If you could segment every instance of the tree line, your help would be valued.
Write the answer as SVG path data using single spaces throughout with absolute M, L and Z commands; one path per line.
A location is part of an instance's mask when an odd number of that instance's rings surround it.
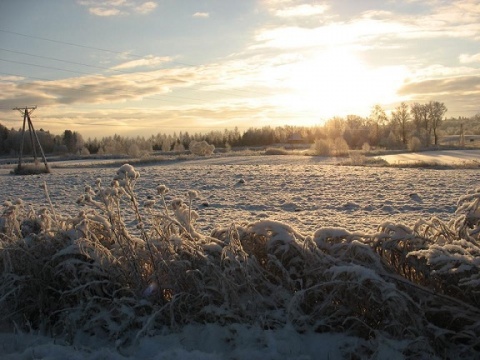
M 191 143 L 204 141 L 218 148 L 268 146 L 281 143 L 287 143 L 292 134 L 299 134 L 304 142 L 312 144 L 322 141 L 328 146 L 352 149 L 378 148 L 389 149 L 407 149 L 416 150 L 438 145 L 442 135 L 460 134 L 460 127 L 463 123 L 468 134 L 480 134 L 480 113 L 471 118 L 455 118 L 445 119 L 446 107 L 444 103 L 433 101 L 423 104 L 418 103 L 408 104 L 404 102 L 399 105 L 388 115 L 380 105 L 374 105 L 368 118 L 350 114 L 345 117 L 333 117 L 320 126 L 289 126 L 250 128 L 242 133 L 237 128 L 191 134 L 186 132 L 153 135 L 147 138 L 138 136 L 133 138 L 117 135 L 85 140 L 81 134 L 75 131 L 65 130 L 60 136 L 41 129 L 36 132 L 45 153 L 62 154 L 122 154 L 137 156 L 154 151 L 174 151 L 181 152 L 189 148 Z M 17 155 L 22 141 L 22 129 L 8 129 L 0 123 L 0 155 Z M 28 154 L 32 151 L 30 142 L 24 141 L 24 153 Z

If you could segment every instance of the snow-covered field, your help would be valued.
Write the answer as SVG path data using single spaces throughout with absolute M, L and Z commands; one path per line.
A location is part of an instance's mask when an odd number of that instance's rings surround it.
M 450 165 L 454 164 L 459 165 L 466 163 L 480 163 L 480 150 L 445 150 L 443 151 L 427 151 L 419 153 L 406 153 L 382 156 L 382 158 L 391 164 L 416 163 L 420 162 L 427 163 L 449 164 Z
M 264 219 L 275 220 L 288 224 L 303 234 L 311 235 L 320 227 L 343 227 L 350 231 L 363 230 L 373 232 L 379 224 L 390 221 L 411 226 L 420 218 L 428 219 L 432 217 L 448 220 L 455 211 L 458 198 L 480 185 L 480 170 L 467 169 L 441 170 L 414 168 L 398 168 L 354 167 L 333 165 L 331 160 L 319 157 L 295 156 L 253 156 L 249 157 L 215 157 L 135 166 L 140 175 L 135 188 L 140 201 L 147 200 L 155 195 L 157 186 L 164 184 L 170 189 L 167 200 L 185 196 L 188 190 L 198 190 L 200 197 L 193 204 L 199 215 L 196 229 L 206 235 L 215 227 L 221 227 Z M 197 326 L 192 325 L 175 334 L 167 332 L 140 339 L 133 347 L 117 351 L 113 345 L 94 339 L 83 339 L 75 346 L 64 345 L 62 341 L 31 334 L 6 332 L 0 335 L 0 358 L 7 359 L 201 359 L 337 359 L 349 352 L 354 359 L 355 351 L 368 341 L 339 334 L 299 333 L 292 328 L 265 330 L 239 325 L 221 326 L 217 325 Z M 74 214 L 82 209 L 75 201 L 84 191 L 85 185 L 93 185 L 98 178 L 108 184 L 118 167 L 97 167 L 92 163 L 80 162 L 76 166 L 54 167 L 51 174 L 27 176 L 11 176 L 7 168 L 0 169 L 0 202 L 22 198 L 26 203 L 38 208 L 47 205 L 42 185 L 45 181 L 55 210 L 61 213 Z M 385 340 L 371 358 L 402 359 L 403 342 Z
M 220 157 L 192 160 L 163 162 L 136 167 L 141 176 L 136 187 L 139 200 L 146 200 L 154 194 L 157 186 L 163 184 L 170 188 L 169 198 L 183 197 L 188 190 L 197 190 L 201 197 L 194 203 L 200 216 L 197 222 L 198 228 L 209 232 L 213 226 L 227 226 L 234 222 L 249 222 L 261 219 L 270 219 L 286 222 L 301 232 L 309 235 L 322 226 L 339 226 L 352 230 L 373 230 L 378 225 L 386 221 L 404 222 L 411 225 L 420 217 L 427 218 L 435 216 L 445 220 L 455 211 L 457 198 L 480 185 L 480 170 L 464 169 L 449 170 L 334 166 L 331 159 L 320 157 L 296 156 L 251 156 L 247 157 Z M 79 209 L 75 202 L 82 193 L 85 185 L 94 185 L 97 177 L 108 183 L 118 167 L 93 167 L 94 163 L 73 162 L 64 168 L 54 168 L 51 174 L 28 176 L 11 176 L 7 168 L 0 169 L 1 201 L 19 198 L 36 206 L 47 204 L 42 186 L 45 181 L 56 209 L 60 212 L 76 213 Z

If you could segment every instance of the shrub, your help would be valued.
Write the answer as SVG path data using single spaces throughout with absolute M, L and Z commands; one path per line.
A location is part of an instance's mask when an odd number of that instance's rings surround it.
M 421 150 L 422 145 L 421 140 L 417 137 L 413 137 L 409 139 L 407 146 L 408 150 L 414 152 Z
M 176 152 L 181 152 L 185 151 L 185 148 L 183 144 L 179 142 L 175 142 L 173 149 Z
M 362 146 L 362 151 L 365 153 L 367 153 L 371 151 L 371 147 L 369 143 L 367 142 L 365 142 Z
M 21 168 L 18 164 L 13 170 L 12 173 L 16 175 L 35 175 L 45 173 L 50 173 L 50 170 L 51 171 L 49 166 L 38 162 L 39 163 L 27 164 L 22 164 Z
M 288 155 L 289 153 L 286 149 L 282 148 L 267 148 L 265 151 L 265 155 Z
M 350 149 L 347 142 L 346 141 L 343 137 L 338 137 L 334 139 L 333 146 L 334 155 L 337 156 L 345 156 L 349 154 Z
M 204 156 L 213 154 L 215 147 L 214 145 L 209 145 L 205 140 L 198 142 L 194 140 L 189 145 L 189 149 L 191 153 L 195 155 Z
M 356 166 L 360 166 L 365 164 L 366 159 L 365 155 L 357 151 L 351 151 L 349 154 L 349 160 L 350 160 L 349 164 L 352 165 Z
M 312 149 L 315 155 L 324 156 L 328 156 L 331 154 L 331 150 L 330 145 L 328 141 L 323 139 L 316 139 L 314 143 Z

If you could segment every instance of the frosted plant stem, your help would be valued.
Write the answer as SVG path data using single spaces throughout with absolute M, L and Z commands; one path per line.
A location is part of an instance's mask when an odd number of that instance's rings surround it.
M 154 274 L 155 279 L 160 290 L 160 294 L 163 294 L 163 288 L 161 284 L 158 272 L 158 268 L 149 238 L 145 230 L 143 221 L 133 189 L 132 184 L 126 179 L 128 184 L 125 188 L 129 196 L 134 208 L 135 215 L 139 224 L 141 224 L 141 231 L 142 237 L 146 244 Z
M 58 223 L 58 221 L 55 210 L 53 206 L 53 204 L 51 200 L 46 182 L 44 180 L 43 185 L 43 187 L 45 195 L 51 210 L 55 221 Z

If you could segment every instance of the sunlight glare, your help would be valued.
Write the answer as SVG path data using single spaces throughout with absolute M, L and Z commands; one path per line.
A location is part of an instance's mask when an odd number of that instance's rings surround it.
M 291 65 L 289 76 L 284 79 L 284 86 L 292 88 L 292 92 L 287 95 L 277 96 L 277 105 L 287 107 L 293 112 L 311 112 L 322 118 L 329 118 L 335 116 L 344 116 L 350 114 L 355 114 L 361 116 L 368 116 L 372 106 L 376 104 L 389 103 L 398 98 L 396 91 L 406 77 L 406 68 L 399 66 L 394 67 L 368 68 L 350 49 L 334 49 L 327 51 L 319 52 L 308 59 L 303 59 Z

